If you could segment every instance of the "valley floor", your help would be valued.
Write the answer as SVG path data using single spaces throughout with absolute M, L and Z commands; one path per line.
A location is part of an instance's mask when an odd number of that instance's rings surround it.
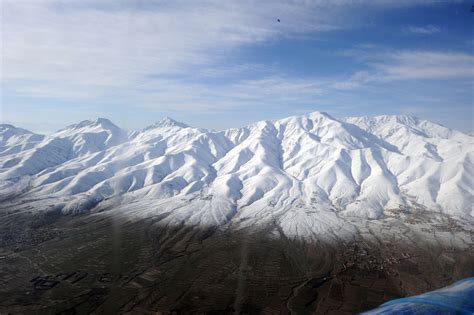
M 176 226 L 162 225 L 160 216 L 130 219 L 124 212 L 116 213 L 112 210 L 75 216 L 34 212 L 29 209 L 0 209 L 0 313 L 43 314 L 117 314 L 185 313 L 347 314 L 370 309 L 389 299 L 433 290 L 474 274 L 473 234 L 468 225 L 450 219 L 436 220 L 426 217 L 413 217 L 364 222 L 352 239 L 330 240 L 326 238 L 301 239 L 288 237 L 277 225 L 257 228 L 234 229 L 231 225 L 217 228 L 197 228 L 184 225 Z

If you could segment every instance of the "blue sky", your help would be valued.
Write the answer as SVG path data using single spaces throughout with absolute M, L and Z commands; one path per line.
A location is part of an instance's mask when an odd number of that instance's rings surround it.
M 336 117 L 389 114 L 409 114 L 441 123 L 449 127 L 468 132 L 473 132 L 474 36 L 474 13 L 470 12 L 471 2 L 467 1 L 328 1 L 165 1 L 139 0 L 2 0 L 1 5 L 1 87 L 0 120 L 39 132 L 50 133 L 68 124 L 95 117 L 107 117 L 125 129 L 143 128 L 167 115 L 194 126 L 218 129 L 241 126 L 257 120 L 273 119 L 315 111 L 325 111 Z

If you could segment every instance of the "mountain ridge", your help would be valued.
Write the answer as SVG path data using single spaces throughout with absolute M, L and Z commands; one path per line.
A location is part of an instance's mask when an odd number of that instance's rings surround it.
M 431 122 L 408 116 L 380 116 L 337 119 L 326 113 L 316 112 L 310 114 L 254 123 L 244 127 L 218 131 L 194 128 L 167 118 L 141 130 L 127 133 L 106 119 L 92 120 L 69 126 L 26 149 L 0 157 L 0 197 L 6 202 L 49 199 L 59 200 L 56 207 L 65 213 L 77 213 L 103 207 L 118 198 L 126 203 L 141 200 L 154 209 L 154 204 L 164 202 L 163 208 L 173 212 L 177 218 L 193 224 L 224 224 L 228 222 L 268 222 L 272 220 L 285 221 L 287 230 L 312 222 L 313 226 L 321 219 L 310 213 L 315 210 L 321 216 L 333 215 L 373 219 L 385 217 L 394 212 L 418 208 L 471 220 L 473 215 L 473 137 Z M 294 219 L 294 208 L 302 209 L 298 219 Z
M 183 128 L 191 128 L 204 130 L 210 132 L 223 132 L 230 130 L 249 127 L 264 122 L 269 122 L 273 123 L 277 121 L 300 117 L 310 117 L 316 115 L 321 115 L 337 120 L 345 122 L 352 119 L 364 119 L 368 120 L 375 119 L 386 119 L 384 120 L 397 119 L 409 121 L 427 122 L 450 131 L 454 131 L 465 135 L 472 136 L 472 134 L 447 127 L 439 123 L 423 119 L 417 116 L 405 114 L 393 114 L 369 116 L 346 116 L 341 118 L 337 118 L 324 111 L 315 111 L 305 114 L 288 116 L 288 117 L 266 120 L 261 120 L 239 127 L 232 127 L 227 129 L 219 130 L 210 129 L 199 127 L 194 127 L 183 122 L 176 120 L 169 116 L 165 116 L 151 124 L 142 128 L 126 130 L 117 125 L 107 118 L 101 117 L 91 118 L 83 120 L 78 123 L 67 125 L 67 126 L 52 133 L 53 134 L 69 127 L 90 123 L 96 123 L 99 121 L 105 121 L 119 128 L 125 132 L 139 132 L 148 129 L 152 129 L 157 127 L 169 125 L 180 126 Z M 30 133 L 38 135 L 46 135 L 41 133 L 37 133 L 17 126 L 11 123 L 0 123 L 0 127 L 4 127 L 8 126 L 12 128 L 23 129 Z

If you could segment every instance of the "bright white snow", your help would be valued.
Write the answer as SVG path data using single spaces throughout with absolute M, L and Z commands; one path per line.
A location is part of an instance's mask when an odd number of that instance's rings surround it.
M 246 127 L 217 132 L 194 128 L 167 118 L 141 131 L 125 132 L 106 119 L 80 122 L 49 136 L 42 136 L 8 125 L 0 125 L 0 200 L 5 203 L 17 200 L 50 200 L 65 213 L 76 213 L 107 205 L 113 200 L 119 200 L 123 204 L 139 202 L 144 211 L 173 212 L 173 220 L 199 224 L 235 222 L 243 226 L 259 222 L 284 221 L 283 230 L 303 234 L 305 229 L 314 231 L 324 227 L 320 222 L 340 224 L 336 217 L 382 218 L 395 210 L 422 209 L 471 220 L 473 216 L 473 151 L 474 137 L 452 130 L 431 122 L 408 116 L 355 117 L 338 120 L 325 113 L 316 113 L 274 121 L 262 121 Z

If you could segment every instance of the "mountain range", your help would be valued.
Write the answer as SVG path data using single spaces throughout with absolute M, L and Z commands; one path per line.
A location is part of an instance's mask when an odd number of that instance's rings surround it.
M 474 215 L 473 180 L 474 137 L 429 121 L 410 116 L 352 117 L 337 119 L 326 113 L 316 112 L 272 121 L 262 121 L 240 128 L 216 131 L 197 128 L 166 118 L 142 130 L 126 132 L 107 119 L 88 120 L 69 126 L 51 135 L 40 135 L 6 124 L 0 125 L 0 203 L 4 206 L 23 204 L 52 209 L 69 215 L 125 206 L 131 214 L 162 213 L 170 223 L 212 226 L 228 224 L 246 226 L 278 222 L 286 233 L 304 235 L 318 230 L 329 224 L 345 229 L 338 218 L 363 219 L 380 219 L 416 210 L 437 213 L 464 220 L 472 221 Z

